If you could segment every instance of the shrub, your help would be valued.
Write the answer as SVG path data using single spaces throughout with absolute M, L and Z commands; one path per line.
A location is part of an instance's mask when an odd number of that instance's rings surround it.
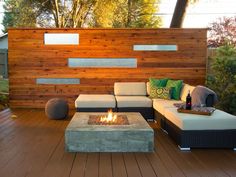
M 9 100 L 9 99 L 8 95 L 0 95 L 0 111 L 3 109 L 7 108 L 9 105 L 8 106 Z
M 215 58 L 213 58 L 213 62 L 212 69 L 213 73 L 212 74 L 208 76 L 207 83 L 208 87 L 212 89 L 216 92 L 219 101 L 218 102 L 216 106 L 216 107 L 232 114 L 236 115 L 236 49 L 233 45 L 227 44 L 226 44 L 218 48 L 217 49 Z
M 0 111 L 8 107 L 9 105 L 8 106 L 9 102 L 9 94 L 8 96 L 9 90 L 9 84 L 7 79 L 0 79 Z

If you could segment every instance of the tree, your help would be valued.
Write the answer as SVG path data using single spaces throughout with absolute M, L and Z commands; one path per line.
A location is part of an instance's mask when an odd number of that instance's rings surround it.
M 127 4 L 128 10 L 128 15 L 127 20 L 126 27 L 136 27 L 145 28 L 156 27 L 160 27 L 161 23 L 161 18 L 157 16 L 153 15 L 158 11 L 158 6 L 156 5 L 157 1 L 155 0 L 128 0 L 128 6 Z
M 118 0 L 116 1 L 107 0 L 103 1 L 98 1 L 98 5 L 95 10 L 96 27 L 96 25 L 100 27 L 129 28 L 149 28 L 160 27 L 161 25 L 161 18 L 158 16 L 154 15 L 158 10 L 157 2 L 159 2 L 159 0 Z
M 233 45 L 229 44 L 226 43 L 226 44 L 218 48 L 217 49 L 217 53 L 212 66 L 213 74 L 208 76 L 207 85 L 216 92 L 217 95 L 219 100 L 217 107 L 225 111 L 236 115 L 236 49 Z
M 7 2 L 6 0 L 4 7 L 3 5 L 4 11 L 4 16 L 3 21 L 2 23 L 4 27 L 3 32 L 6 33 L 8 27 L 35 27 L 36 25 L 36 15 L 34 11 L 31 7 L 31 4 L 26 0 L 8 0 Z
M 208 45 L 209 47 L 213 47 L 215 48 L 224 45 L 225 43 L 229 43 L 235 46 L 236 46 L 236 16 L 234 17 L 226 17 L 220 18 L 216 21 L 210 24 L 212 25 L 209 26 L 208 41 Z
M 52 23 L 55 27 L 61 28 L 68 27 L 69 27 L 73 28 L 85 26 L 88 22 L 89 20 L 89 16 L 92 12 L 94 7 L 96 4 L 96 0 L 72 0 L 74 1 L 68 0 L 31 0 L 31 3 L 35 10 L 36 10 L 38 18 L 37 20 L 41 22 L 40 25 L 43 26 L 51 26 Z M 50 20 L 45 23 L 44 19 L 46 18 Z
M 177 0 L 174 12 L 172 18 L 170 26 L 170 28 L 181 28 L 184 21 L 185 16 L 186 12 L 186 10 L 188 6 L 191 3 L 192 4 L 197 2 L 199 0 Z
M 12 13 L 9 15 L 5 14 L 5 25 L 16 26 L 16 21 L 12 22 L 12 19 L 15 19 L 18 13 L 13 13 L 15 9 L 19 9 L 19 7 L 23 7 L 27 1 L 27 7 L 30 11 L 27 17 L 34 18 L 34 20 L 29 21 L 25 26 L 32 26 L 36 24 L 35 18 L 38 26 L 45 27 L 55 27 L 62 28 L 67 27 L 71 28 L 86 27 L 159 27 L 161 22 L 161 18 L 154 15 L 158 9 L 156 5 L 155 6 L 157 0 L 115 0 L 117 1 L 109 0 L 18 0 L 9 0 L 5 5 L 9 10 L 7 11 Z M 26 17 L 19 16 L 18 20 L 27 19 Z M 17 7 L 11 8 L 15 3 L 17 3 Z
M 184 20 L 185 14 L 188 4 L 188 0 L 177 0 L 173 16 L 171 21 L 170 28 L 181 28 Z
M 118 7 L 124 0 L 119 0 L 115 1 L 111 0 L 101 1 L 102 0 L 98 1 L 97 2 L 96 7 L 95 7 L 93 16 L 94 22 L 91 26 L 98 27 L 102 27 L 109 28 L 113 27 L 114 17 L 115 19 L 117 15 L 116 11 Z M 122 10 L 123 10 L 123 8 L 119 9 Z

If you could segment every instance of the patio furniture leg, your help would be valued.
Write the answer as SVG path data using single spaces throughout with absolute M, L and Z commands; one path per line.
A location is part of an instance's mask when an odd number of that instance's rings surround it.
M 165 130 L 161 128 L 161 129 L 164 133 L 168 134 L 169 133 Z
M 182 151 L 190 151 L 191 150 L 190 147 L 186 147 L 182 148 L 182 147 L 178 145 L 179 149 Z

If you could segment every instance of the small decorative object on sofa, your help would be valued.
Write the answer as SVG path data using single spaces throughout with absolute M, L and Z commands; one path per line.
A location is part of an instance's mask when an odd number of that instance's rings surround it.
M 171 99 L 171 94 L 172 88 L 162 87 L 151 86 L 150 89 L 150 98 L 155 99 L 153 98 L 167 99 L 167 100 Z
M 149 78 L 149 82 L 151 87 L 153 86 L 160 87 L 165 87 L 169 79 L 168 78 L 158 79 L 153 78 Z
M 196 106 L 200 106 L 207 103 L 207 99 L 208 99 L 210 94 L 213 97 L 210 97 L 213 100 L 209 102 L 211 103 L 211 105 L 207 105 L 205 106 L 212 107 L 217 101 L 217 97 L 216 93 L 212 90 L 206 87 L 198 85 L 192 92 L 191 94 L 192 96 L 192 105 Z
M 189 110 L 183 107 L 178 108 L 177 111 L 180 113 L 197 114 L 200 115 L 205 115 L 209 116 L 212 115 L 212 114 L 216 109 L 212 107 L 200 107 L 194 106 L 193 108 Z
M 171 88 L 172 88 L 172 99 L 179 100 L 180 98 L 181 92 L 183 81 L 181 80 L 168 80 L 166 86 L 166 87 Z
M 189 89 L 188 94 L 186 98 L 186 110 L 191 110 L 192 106 L 191 99 L 190 91 Z

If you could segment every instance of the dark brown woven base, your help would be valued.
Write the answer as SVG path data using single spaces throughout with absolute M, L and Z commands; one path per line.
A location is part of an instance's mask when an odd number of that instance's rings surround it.
M 115 112 L 118 110 L 116 108 L 76 108 L 77 112 L 107 112 L 109 110 L 113 110 L 111 111 Z
M 161 128 L 166 131 L 167 131 L 169 136 L 182 148 L 235 148 L 236 146 L 236 131 L 235 129 L 223 130 L 182 130 L 163 116 L 162 115 L 158 115 L 158 116 L 161 120 L 160 119 Z
M 150 120 L 153 121 L 154 117 L 154 111 L 152 107 L 125 107 L 119 108 L 118 106 L 117 111 L 120 112 L 139 112 L 146 120 Z

